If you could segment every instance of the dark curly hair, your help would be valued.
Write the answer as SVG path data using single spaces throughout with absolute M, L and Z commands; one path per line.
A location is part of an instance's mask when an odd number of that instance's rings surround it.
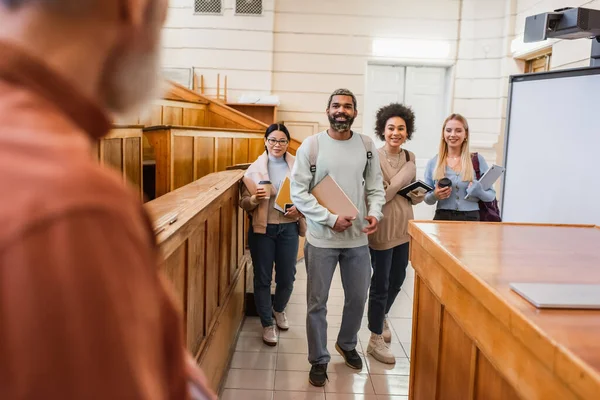
M 377 137 L 383 141 L 385 141 L 385 130 L 387 121 L 391 118 L 396 117 L 400 117 L 406 122 L 407 140 L 410 140 L 415 130 L 415 117 L 414 113 L 410 107 L 397 103 L 392 103 L 382 107 L 377 111 L 376 116 L 375 133 Z

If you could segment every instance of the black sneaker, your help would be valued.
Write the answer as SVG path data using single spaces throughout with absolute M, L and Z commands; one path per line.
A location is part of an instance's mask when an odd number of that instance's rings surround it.
M 319 387 L 323 387 L 328 379 L 327 372 L 326 373 L 327 368 L 327 364 L 316 364 L 312 366 L 309 375 L 309 383 L 314 386 Z
M 361 370 L 363 365 L 362 360 L 355 349 L 348 351 L 343 350 L 336 342 L 335 349 L 343 356 L 346 365 L 354 369 Z

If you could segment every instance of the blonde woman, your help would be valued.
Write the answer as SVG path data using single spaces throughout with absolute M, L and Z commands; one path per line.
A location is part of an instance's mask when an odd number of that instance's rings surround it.
M 425 173 L 425 182 L 436 189 L 430 192 L 425 195 L 425 203 L 431 205 L 438 204 L 434 220 L 475 221 L 480 221 L 479 201 L 489 202 L 495 199 L 496 195 L 494 188 L 483 190 L 479 182 L 475 180 L 475 174 L 469 149 L 469 127 L 466 119 L 459 114 L 452 114 L 444 122 L 438 154 L 428 162 Z M 481 176 L 489 169 L 486 161 L 478 154 Z M 465 199 L 468 194 L 469 198 Z

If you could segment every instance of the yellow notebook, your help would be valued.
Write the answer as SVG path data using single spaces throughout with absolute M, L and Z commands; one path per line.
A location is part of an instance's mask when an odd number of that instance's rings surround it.
M 287 204 L 292 204 L 291 196 L 290 191 L 290 179 L 286 176 L 281 185 L 278 193 L 276 197 L 275 202 L 274 208 L 284 213 L 286 203 Z

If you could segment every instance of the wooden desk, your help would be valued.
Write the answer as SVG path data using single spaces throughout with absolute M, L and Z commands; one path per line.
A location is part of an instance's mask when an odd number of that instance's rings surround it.
M 409 228 L 411 239 L 411 262 L 416 272 L 411 359 L 410 399 L 483 399 L 487 400 L 502 399 L 600 399 L 600 311 L 564 310 L 539 310 L 508 288 L 513 281 L 530 282 L 600 283 L 600 230 L 593 227 L 584 227 L 466 223 L 411 222 Z

